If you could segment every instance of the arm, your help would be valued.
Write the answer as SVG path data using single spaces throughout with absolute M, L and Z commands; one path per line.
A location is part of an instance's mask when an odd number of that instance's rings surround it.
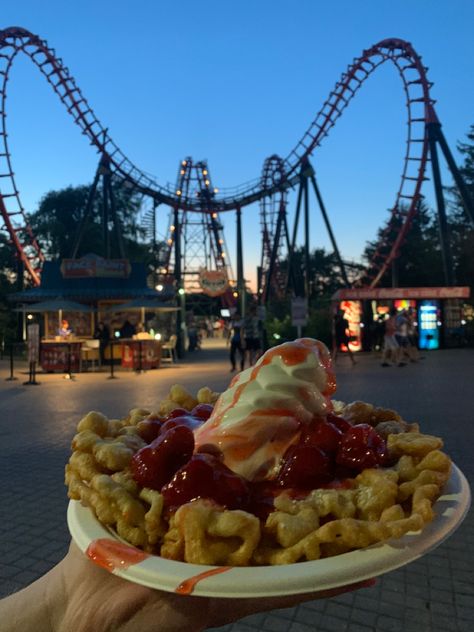
M 292 607 L 304 601 L 330 597 L 351 590 L 372 585 L 372 581 L 355 584 L 347 587 L 311 594 L 263 599 L 214 599 L 202 597 L 187 597 L 152 589 L 128 582 L 93 564 L 72 544 L 66 557 L 47 574 L 23 590 L 0 601 L 0 632 L 81 632 L 186 632 L 199 632 L 208 628 L 227 624 L 254 613 L 277 608 Z

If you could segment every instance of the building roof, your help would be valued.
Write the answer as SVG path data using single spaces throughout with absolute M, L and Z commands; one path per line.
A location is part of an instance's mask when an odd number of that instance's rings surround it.
M 60 297 L 87 303 L 91 303 L 101 300 L 129 300 L 139 298 L 155 298 L 163 301 L 172 298 L 173 294 L 166 290 L 159 292 L 147 286 L 147 270 L 145 264 L 141 263 L 130 264 L 130 271 L 128 276 L 118 277 L 105 277 L 97 276 L 73 278 L 64 277 L 61 271 L 61 261 L 44 262 L 40 286 L 9 295 L 9 300 L 26 303 L 51 299 Z

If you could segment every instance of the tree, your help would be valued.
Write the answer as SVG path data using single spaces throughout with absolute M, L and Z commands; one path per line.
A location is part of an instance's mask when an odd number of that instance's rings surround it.
M 397 281 L 397 285 L 403 287 L 430 286 L 444 285 L 441 254 L 436 215 L 423 201 L 419 207 L 418 211 L 413 218 L 405 240 L 400 249 L 400 253 L 394 264 Z M 385 227 L 379 229 L 377 241 L 368 242 L 362 257 L 368 262 L 372 261 L 378 243 L 382 240 L 386 243 L 381 250 L 384 257 L 388 254 L 401 226 L 401 219 L 394 218 L 390 223 L 390 230 L 385 234 Z M 392 270 L 390 267 L 383 276 L 379 284 L 382 288 L 392 286 Z
M 449 213 L 450 236 L 455 266 L 455 277 L 458 285 L 467 285 L 471 287 L 471 293 L 474 293 L 474 227 L 464 208 L 456 186 L 449 189 L 450 194 Z M 460 172 L 465 184 L 473 206 L 474 206 L 474 124 L 466 135 L 469 142 L 458 143 L 458 149 L 464 157 L 464 163 L 460 169 Z
M 336 290 L 346 285 L 341 272 L 335 253 L 328 252 L 323 248 L 317 248 L 310 253 L 309 268 L 309 294 L 308 301 L 309 315 L 308 324 L 305 328 L 305 334 L 318 338 L 329 344 L 331 337 L 331 298 Z M 270 345 L 295 337 L 295 327 L 291 324 L 290 309 L 291 302 L 289 296 L 281 299 L 271 298 L 267 308 L 266 328 Z M 293 294 L 297 296 L 304 296 L 305 287 L 306 267 L 304 248 L 300 247 L 292 254 L 291 265 L 293 277 L 290 287 Z M 286 278 L 288 270 L 288 257 L 280 262 L 280 268 Z
M 18 270 L 17 271 L 18 261 L 6 235 L 0 232 L 0 345 L 3 345 L 5 341 L 12 340 L 16 337 L 16 333 L 18 320 L 17 315 L 12 311 L 11 306 L 7 299 L 7 295 L 17 290 Z
M 37 211 L 31 215 L 30 222 L 34 232 L 48 259 L 61 259 L 71 257 L 78 229 L 84 216 L 90 187 L 82 185 L 48 192 L 41 200 Z M 140 200 L 136 193 L 114 184 L 113 189 L 116 205 L 117 216 L 121 227 L 127 257 L 136 261 L 147 261 L 150 248 L 144 243 L 146 232 L 137 219 L 140 206 Z M 105 249 L 102 222 L 102 197 L 98 188 L 92 203 L 92 211 L 77 253 L 79 257 L 91 252 L 103 255 Z M 109 225 L 111 256 L 118 257 L 117 241 L 113 232 L 113 227 Z

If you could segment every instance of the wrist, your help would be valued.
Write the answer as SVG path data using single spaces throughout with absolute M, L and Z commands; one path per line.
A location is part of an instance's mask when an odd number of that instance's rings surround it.
M 0 603 L 0 632 L 16 632 L 20 630 L 24 632 L 57 632 L 56 624 L 59 618 L 61 599 L 59 591 L 54 590 L 52 586 L 57 585 L 56 578 L 56 567 L 53 570 L 24 589 L 3 599 Z

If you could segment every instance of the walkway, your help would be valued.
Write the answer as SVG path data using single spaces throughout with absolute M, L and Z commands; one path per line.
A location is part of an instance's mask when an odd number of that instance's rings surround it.
M 63 481 L 63 469 L 69 453 L 69 444 L 78 420 L 86 410 L 97 409 L 112 417 L 122 415 L 135 406 L 152 407 L 168 390 L 170 385 L 179 382 L 193 390 L 205 385 L 221 391 L 229 381 L 228 352 L 221 341 L 210 340 L 201 351 L 190 354 L 178 365 L 165 364 L 162 369 L 138 374 L 119 371 L 116 380 L 109 380 L 107 373 L 82 373 L 73 381 L 64 380 L 61 374 L 38 375 L 41 386 L 23 386 L 26 374 L 17 372 L 18 381 L 6 381 L 9 371 L 7 361 L 0 361 L 0 433 L 2 456 L 0 463 L 0 504 L 3 518 L 0 524 L 0 571 L 2 595 L 21 588 L 41 575 L 60 559 L 66 550 L 69 538 L 65 519 L 67 502 Z M 456 534 L 432 553 L 409 565 L 380 578 L 375 587 L 329 600 L 312 602 L 295 608 L 251 616 L 235 624 L 219 628 L 215 632 L 253 632 L 263 630 L 274 632 L 471 632 L 474 627 L 474 521 L 472 511 Z M 345 400 L 361 399 L 397 409 L 408 419 L 419 421 L 426 432 L 443 435 L 448 452 L 474 484 L 474 465 L 472 460 L 474 393 L 472 386 L 474 350 L 449 350 L 429 353 L 421 364 L 382 369 L 374 356 L 359 356 L 357 366 L 352 368 L 347 358 L 338 359 L 338 398 Z

